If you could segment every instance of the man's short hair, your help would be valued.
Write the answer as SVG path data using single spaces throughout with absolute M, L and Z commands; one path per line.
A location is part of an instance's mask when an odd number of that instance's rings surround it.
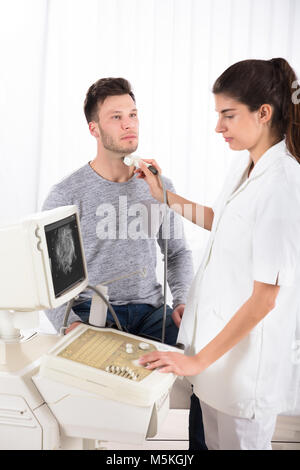
M 109 96 L 113 96 L 120 95 L 129 94 L 135 103 L 135 97 L 132 91 L 130 83 L 126 79 L 122 78 L 110 78 L 102 78 L 97 81 L 88 89 L 84 103 L 84 112 L 88 123 L 92 121 L 97 121 L 98 105 L 103 103 L 105 99 Z

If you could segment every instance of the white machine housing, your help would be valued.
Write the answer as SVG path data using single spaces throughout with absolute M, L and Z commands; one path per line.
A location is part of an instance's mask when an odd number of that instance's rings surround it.
M 94 349 L 96 342 L 82 349 L 82 357 L 94 356 L 98 358 L 103 357 L 116 364 L 120 356 L 123 364 L 128 364 L 128 369 L 133 368 L 137 373 L 146 369 L 138 364 L 138 357 L 146 353 L 145 349 L 139 349 L 137 344 L 147 345 L 157 350 L 174 351 L 181 351 L 176 348 L 150 340 L 115 330 L 109 329 L 101 329 L 85 325 L 80 325 L 61 340 L 58 344 L 42 357 L 40 370 L 33 380 L 48 406 L 60 424 L 61 428 L 66 436 L 117 442 L 136 443 L 142 443 L 146 437 L 153 437 L 157 432 L 159 425 L 164 419 L 169 409 L 169 392 L 176 379 L 175 374 L 161 373 L 157 370 L 147 371 L 147 376 L 140 381 L 119 375 L 119 373 L 87 365 L 88 361 L 78 358 L 74 360 L 62 357 L 62 353 L 86 332 L 101 332 L 102 337 L 112 333 L 121 344 L 117 351 L 114 345 L 104 346 L 102 351 Z M 127 353 L 127 345 L 133 343 L 133 349 Z M 111 348 L 110 354 L 106 352 Z

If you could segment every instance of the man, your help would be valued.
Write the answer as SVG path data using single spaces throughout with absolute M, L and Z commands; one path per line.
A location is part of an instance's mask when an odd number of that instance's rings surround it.
M 94 159 L 53 187 L 44 204 L 43 211 L 65 205 L 74 204 L 78 206 L 90 285 L 96 285 L 107 282 L 109 299 L 121 323 L 130 333 L 161 338 L 163 303 L 162 289 L 156 278 L 156 240 L 163 251 L 164 237 L 162 222 L 163 215 L 154 210 L 160 206 L 152 197 L 145 182 L 134 177 L 134 167 L 127 167 L 122 159 L 136 150 L 138 146 L 139 120 L 134 95 L 128 81 L 122 78 L 103 78 L 94 83 L 88 90 L 84 105 L 84 110 L 90 132 L 97 142 L 97 154 Z M 173 311 L 168 305 L 165 342 L 172 345 L 176 344 L 178 329 L 184 310 L 187 294 L 193 275 L 191 252 L 187 250 L 183 236 L 177 238 L 175 233 L 174 214 L 172 214 L 170 224 L 170 236 L 168 240 L 168 281 L 173 298 Z M 69 317 L 69 324 L 67 332 L 77 326 L 80 321 L 88 322 L 92 294 L 89 290 L 81 294 L 80 303 L 74 306 Z M 65 306 L 47 312 L 48 317 L 58 331 L 63 324 Z M 174 191 L 172 183 L 164 177 L 166 188 Z M 108 312 L 107 321 L 112 322 L 112 315 Z

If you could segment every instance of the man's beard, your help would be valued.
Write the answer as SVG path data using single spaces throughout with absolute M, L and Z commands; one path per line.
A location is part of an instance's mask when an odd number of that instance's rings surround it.
M 128 142 L 124 142 L 123 146 L 121 143 L 116 143 L 112 137 L 103 131 L 99 125 L 99 127 L 102 143 L 104 147 L 104 148 L 113 152 L 123 154 L 121 155 L 133 153 L 137 148 L 138 146 L 138 142 L 136 138 L 136 143 L 131 142 L 133 143 L 129 144 Z

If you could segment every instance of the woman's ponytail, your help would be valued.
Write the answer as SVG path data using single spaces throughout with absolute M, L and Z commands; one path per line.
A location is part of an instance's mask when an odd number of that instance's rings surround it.
M 284 134 L 285 134 L 287 149 L 298 161 L 300 164 L 300 89 L 298 89 L 299 85 L 295 72 L 286 60 L 282 58 L 274 58 L 270 60 L 277 71 L 280 81 L 283 85 L 282 100 L 282 108 L 283 120 L 285 124 Z

